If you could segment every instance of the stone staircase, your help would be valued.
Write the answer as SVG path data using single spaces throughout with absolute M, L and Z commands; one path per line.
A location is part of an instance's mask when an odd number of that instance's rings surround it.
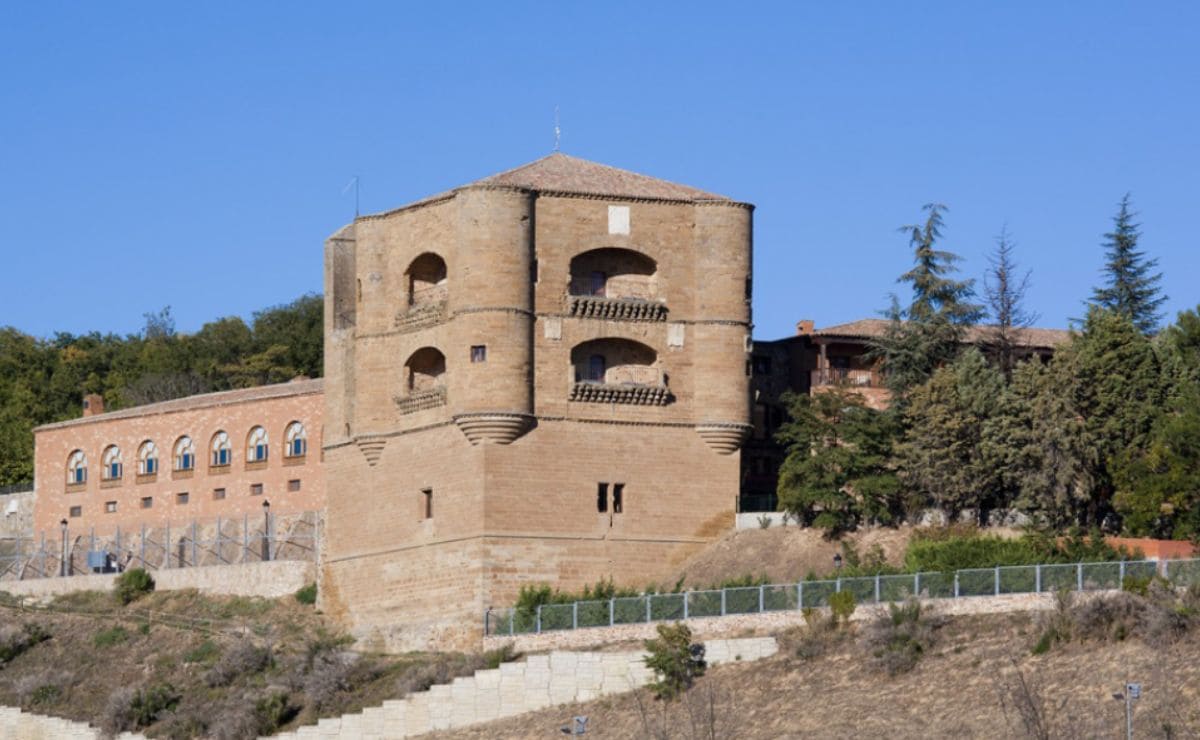
M 376 740 L 415 736 L 439 730 L 448 730 L 530 712 L 565 703 L 587 701 L 603 696 L 626 692 L 647 685 L 653 674 L 644 664 L 645 652 L 556 652 L 531 656 L 524 661 L 503 664 L 497 669 L 478 671 L 473 676 L 457 678 L 450 684 L 437 685 L 402 700 L 388 701 L 359 713 L 323 719 L 316 724 L 274 737 L 300 740 L 306 738 L 358 738 Z M 758 660 L 775 654 L 778 648 L 774 637 L 710 640 L 705 645 L 708 664 Z

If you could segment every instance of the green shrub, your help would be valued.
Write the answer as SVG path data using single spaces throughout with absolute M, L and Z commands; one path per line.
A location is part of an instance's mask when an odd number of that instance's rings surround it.
M 93 638 L 94 647 L 99 648 L 108 648 L 128 641 L 130 633 L 121 626 L 114 626 L 114 627 L 97 632 Z
M 207 685 L 214 688 L 229 685 L 242 676 L 257 674 L 271 666 L 273 662 L 273 652 L 269 646 L 259 646 L 248 640 L 243 640 L 225 651 L 205 675 L 205 681 Z
M 835 624 L 847 625 L 856 608 L 856 600 L 853 592 L 847 591 L 840 591 L 830 595 L 828 601 L 831 609 L 832 619 Z
M 317 584 L 313 583 L 300 588 L 295 594 L 295 598 L 299 603 L 307 605 L 315 605 L 317 597 Z
M 949 572 L 957 570 L 1006 566 L 1077 562 L 1103 562 L 1120 560 L 1135 554 L 1123 549 L 1116 549 L 1106 544 L 1101 534 L 1095 532 L 1087 537 L 1076 531 L 1062 539 L 1053 536 L 1040 534 L 1027 534 L 1017 538 L 1007 538 L 959 528 L 947 530 L 920 530 L 909 543 L 905 556 L 905 570 L 909 572 Z
M 893 676 L 912 670 L 934 642 L 936 630 L 942 626 L 942 620 L 930 618 L 927 607 L 923 607 L 920 601 L 911 598 L 902 604 L 889 604 L 887 613 L 883 613 L 870 624 L 865 635 L 865 641 L 876 666 Z
M 644 645 L 649 654 L 645 660 L 646 664 L 657 676 L 649 686 L 658 698 L 670 701 L 692 686 L 695 679 L 705 673 L 704 645 L 692 643 L 692 634 L 689 628 L 680 622 L 673 625 L 657 625 L 658 638 L 644 641 Z
M 175 708 L 182 697 L 170 683 L 160 683 L 135 692 L 130 704 L 131 714 L 135 727 L 146 727 L 154 723 L 164 713 Z
M 487 669 L 497 669 L 502 663 L 513 662 L 519 655 L 513 647 L 512 643 L 505 643 L 498 648 L 488 651 L 483 654 L 483 661 Z
M 36 688 L 32 693 L 30 699 L 31 704 L 35 706 L 42 706 L 56 703 L 61 697 L 62 693 L 61 689 L 58 685 L 52 684 L 46 684 Z
M 208 664 L 214 662 L 221 653 L 220 646 L 211 640 L 206 639 L 195 648 L 185 654 L 183 659 L 184 663 L 197 663 Z
M 154 591 L 155 583 L 153 579 L 147 571 L 141 568 L 134 568 L 119 575 L 114 582 L 114 596 L 120 604 L 126 605 L 146 594 Z
M 39 625 L 32 623 L 27 623 L 23 625 L 8 624 L 0 625 L 0 666 L 11 661 L 21 654 L 39 643 L 49 639 L 50 635 Z
M 290 705 L 287 693 L 276 691 L 258 699 L 255 705 L 255 714 L 257 718 L 257 735 L 271 735 L 296 714 L 296 708 Z

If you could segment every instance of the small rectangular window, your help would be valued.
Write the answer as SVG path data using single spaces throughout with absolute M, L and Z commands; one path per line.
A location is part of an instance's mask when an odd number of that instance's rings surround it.
M 226 488 L 217 488 L 213 490 L 213 500 L 224 500 L 226 497 Z
M 72 506 L 69 510 L 69 516 L 72 518 L 76 518 L 81 517 L 82 513 L 82 506 Z
M 623 495 L 624 483 L 617 483 L 613 485 L 613 490 L 612 509 L 614 514 L 618 514 L 622 513 L 623 507 Z
M 186 492 L 181 492 L 176 494 L 176 501 L 177 505 L 187 505 L 189 498 L 189 494 Z
M 147 509 L 152 508 L 153 504 L 153 497 L 142 497 L 140 503 L 141 509 Z
M 487 351 L 486 345 L 472 345 L 470 351 L 471 363 L 481 363 L 486 361 Z
M 254 496 L 258 496 L 263 494 L 263 484 L 259 483 L 255 483 L 250 485 L 250 495 Z
M 598 483 L 597 494 L 597 509 L 599 513 L 605 513 L 608 509 L 608 484 L 603 482 Z
M 298 479 L 290 479 L 287 484 L 287 490 L 290 492 L 296 492 L 301 490 L 301 481 Z
M 431 519 L 433 516 L 433 491 L 431 488 L 422 489 L 424 515 L 423 519 Z
M 105 503 L 105 513 L 115 513 L 117 510 L 117 501 L 109 501 Z

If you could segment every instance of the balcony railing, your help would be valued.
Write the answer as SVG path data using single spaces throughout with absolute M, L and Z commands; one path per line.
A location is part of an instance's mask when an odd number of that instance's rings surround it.
M 444 282 L 436 284 L 412 289 L 410 296 L 410 306 L 415 308 L 421 306 L 443 303 L 447 300 L 448 294 L 448 285 Z
M 426 390 L 413 392 L 405 396 L 396 396 L 395 401 L 401 414 L 409 414 L 446 405 L 446 390 L 443 386 Z
M 673 399 L 669 389 L 664 385 L 650 385 L 603 383 L 588 381 L 581 381 L 573 384 L 569 400 L 579 402 L 661 406 L 670 403 Z
M 879 388 L 884 387 L 884 378 L 882 373 L 873 370 L 865 369 L 833 368 L 823 368 L 811 371 L 811 385 L 815 387 L 821 386 L 844 385 L 863 388 Z
M 569 299 L 569 315 L 573 317 L 625 321 L 666 321 L 667 309 L 665 303 L 637 298 L 613 298 L 597 296 L 571 295 Z

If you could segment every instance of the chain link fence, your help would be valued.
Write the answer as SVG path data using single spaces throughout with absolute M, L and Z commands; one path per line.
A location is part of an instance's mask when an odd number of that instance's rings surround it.
M 1180 588 L 1200 583 L 1200 559 L 1190 560 L 1138 561 L 1002 566 L 994 568 L 846 578 L 710 590 L 692 591 L 544 605 L 533 608 L 488 609 L 484 618 L 486 635 L 512 635 L 651 622 L 796 610 L 828 606 L 830 597 L 837 592 L 852 592 L 858 604 L 877 604 L 900 601 L 912 596 L 923 598 L 960 598 L 1016 594 L 1120 589 L 1126 577 L 1145 578 L 1160 576 Z
M 116 572 L 131 568 L 158 569 L 212 566 L 280 560 L 316 560 L 319 515 L 315 511 L 293 514 L 270 514 L 191 521 L 185 524 L 144 525 L 132 530 L 117 529 L 110 533 L 98 535 L 93 530 L 78 532 L 67 528 L 57 533 L 42 533 L 39 537 L 0 540 L 0 582 L 36 578 L 82 575 L 99 572 Z

